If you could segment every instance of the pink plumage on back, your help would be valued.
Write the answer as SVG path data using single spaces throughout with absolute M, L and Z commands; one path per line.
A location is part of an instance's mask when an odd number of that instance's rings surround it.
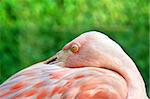
M 118 87 L 126 86 L 124 79 L 117 74 L 111 71 L 103 69 L 98 69 L 94 67 L 76 68 L 65 68 L 54 65 L 38 64 L 35 65 L 27 69 L 22 71 L 10 78 L 10 79 L 0 86 L 0 97 L 5 99 L 9 99 L 9 98 L 13 99 L 20 98 L 34 98 L 41 99 L 45 98 L 56 99 L 73 99 L 77 98 L 82 99 L 89 99 L 93 98 L 95 99 L 101 96 L 105 97 L 106 98 L 107 97 L 106 93 L 112 97 L 116 99 L 120 99 L 121 97 L 125 98 L 127 94 L 123 92 L 127 91 L 126 87 L 121 88 L 119 96 L 117 91 L 119 91 L 114 87 Z M 109 91 L 111 92 L 101 90 L 101 88 L 107 88 L 112 87 Z
M 60 51 L 54 56 L 43 62 L 38 63 L 28 68 L 21 71 L 10 78 L 1 85 L 0 86 L 0 99 L 27 99 L 25 98 L 32 99 L 147 99 L 144 82 L 136 66 L 129 56 L 124 52 L 120 46 L 105 35 L 101 33 L 94 31 L 90 31 L 92 32 L 85 33 L 75 39 L 69 43 Z

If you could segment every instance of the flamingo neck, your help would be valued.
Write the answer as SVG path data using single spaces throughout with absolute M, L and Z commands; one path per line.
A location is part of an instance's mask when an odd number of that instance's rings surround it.
M 127 56 L 122 57 L 119 61 L 119 63 L 117 59 L 117 62 L 114 62 L 116 63 L 112 65 L 115 65 L 111 67 L 115 67 L 115 70 L 124 77 L 127 82 L 128 88 L 128 99 L 132 98 L 136 98 L 143 99 L 141 98 L 146 97 L 146 91 L 144 82 L 142 77 L 135 64 L 130 57 L 126 55 Z

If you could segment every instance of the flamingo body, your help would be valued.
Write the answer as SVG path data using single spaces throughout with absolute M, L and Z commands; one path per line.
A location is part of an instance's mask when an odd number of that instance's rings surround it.
M 6 81 L 0 86 L 0 99 L 59 99 L 148 99 L 145 89 L 145 85 L 142 77 L 135 64 L 132 60 L 122 49 L 117 43 L 112 40 L 107 36 L 101 33 L 94 31 L 84 33 L 75 39 L 64 46 L 64 48 L 55 55 L 47 60 L 36 64 L 29 67 L 21 71 L 14 75 Z
M 38 99 L 77 99 L 98 99 L 98 97 L 103 97 L 103 99 L 110 99 L 108 98 L 115 99 L 121 99 L 121 97 L 126 97 L 127 95 L 127 86 L 125 80 L 121 76 L 114 72 L 106 69 L 99 69 L 94 67 L 76 68 L 63 68 L 59 66 L 53 65 L 37 64 L 29 68 L 18 73 L 12 77 L 3 84 L 1 85 L 0 90 L 0 97 L 6 99 L 10 99 L 8 98 L 15 99 L 29 98 Z

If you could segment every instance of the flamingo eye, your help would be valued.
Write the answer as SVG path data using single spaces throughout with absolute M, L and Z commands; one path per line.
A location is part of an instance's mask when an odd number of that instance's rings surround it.
M 79 51 L 79 46 L 77 44 L 73 44 L 71 48 L 70 47 L 71 52 L 75 53 Z

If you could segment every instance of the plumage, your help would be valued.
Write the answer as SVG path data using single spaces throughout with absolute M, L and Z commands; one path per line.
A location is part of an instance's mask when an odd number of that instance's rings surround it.
M 13 98 L 13 99 L 18 98 L 35 98 L 39 99 L 44 98 L 49 98 L 53 99 L 57 94 L 57 98 L 54 99 L 56 99 L 60 98 L 61 99 L 73 99 L 77 97 L 79 97 L 79 99 L 81 99 L 82 95 L 85 94 L 89 97 L 89 99 L 99 92 L 102 84 L 106 86 L 103 87 L 112 87 L 112 88 L 109 90 L 114 92 L 118 90 L 117 89 L 113 87 L 118 87 L 127 86 L 124 79 L 120 76 L 114 72 L 109 70 L 103 69 L 98 69 L 94 67 L 75 68 L 69 69 L 71 68 L 64 68 L 54 65 L 41 64 L 37 64 L 27 69 L 22 71 L 10 78 L 10 79 L 0 86 L 0 98 L 5 97 L 6 99 Z M 127 94 L 123 92 L 127 91 L 127 87 L 123 87 L 120 91 L 120 96 L 116 96 L 119 98 L 122 97 L 126 97 Z M 40 97 L 41 95 L 41 98 L 37 98 Z M 113 93 L 112 96 L 113 98 Z
M 54 56 L 47 60 L 43 62 L 38 63 L 27 68 L 19 72 L 11 77 L 0 86 L 0 99 L 20 99 L 24 98 L 33 99 L 143 99 L 147 98 L 146 94 L 145 87 L 143 80 L 138 70 L 133 62 L 117 43 L 111 40 L 110 38 L 103 34 L 95 31 L 90 31 L 92 32 L 85 33 L 75 39 L 66 45 L 65 45 L 63 49 Z

